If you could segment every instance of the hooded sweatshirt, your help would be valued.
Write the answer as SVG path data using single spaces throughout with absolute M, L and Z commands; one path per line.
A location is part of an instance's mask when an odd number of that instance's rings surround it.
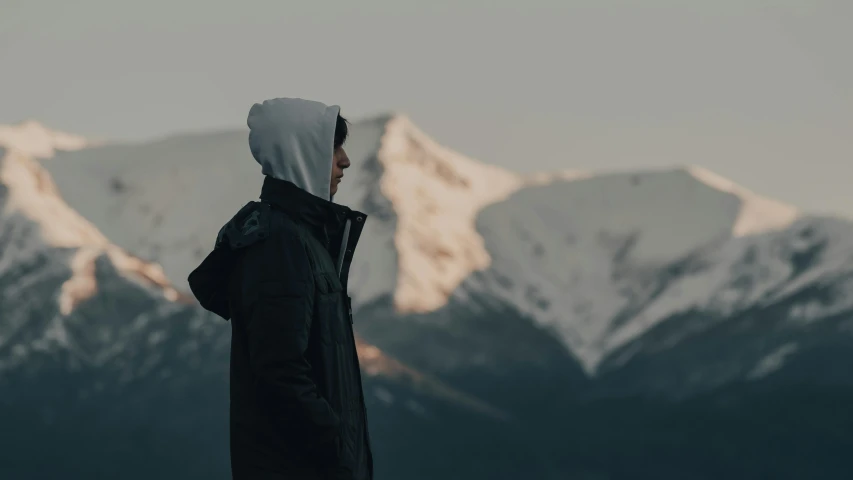
M 261 165 L 263 174 L 280 180 L 290 181 L 301 189 L 318 197 L 331 201 L 330 184 L 334 150 L 334 137 L 337 117 L 341 109 L 338 105 L 329 106 L 315 101 L 287 98 L 275 98 L 253 106 L 250 110 L 247 121 L 250 130 L 249 143 L 253 157 Z M 317 159 L 328 159 L 328 162 L 318 162 Z

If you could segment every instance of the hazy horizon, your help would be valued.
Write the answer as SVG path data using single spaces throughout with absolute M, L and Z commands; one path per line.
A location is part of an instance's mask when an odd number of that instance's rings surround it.
M 753 190 L 812 212 L 853 216 L 853 138 L 853 66 L 847 50 L 853 42 L 853 2 L 818 0 L 806 3 L 784 0 L 735 3 L 592 1 L 519 3 L 472 1 L 417 3 L 367 0 L 358 4 L 248 0 L 244 3 L 154 0 L 144 4 L 121 4 L 104 0 L 83 0 L 70 4 L 53 0 L 0 0 L 0 64 L 8 67 L 0 91 L 0 124 L 32 119 L 56 129 L 99 139 L 138 142 L 176 134 L 242 128 L 251 103 L 276 96 L 297 96 L 341 105 L 344 115 L 354 120 L 389 112 L 404 114 L 442 145 L 479 160 L 523 172 L 561 169 L 608 170 L 698 164 Z

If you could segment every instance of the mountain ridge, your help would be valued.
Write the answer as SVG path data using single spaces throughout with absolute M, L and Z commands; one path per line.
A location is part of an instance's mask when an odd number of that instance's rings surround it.
M 794 208 L 756 194 L 699 166 L 685 165 L 654 169 L 600 172 L 570 170 L 523 175 L 473 160 L 438 144 L 402 114 L 383 114 L 353 123 L 348 151 L 354 163 L 336 200 L 371 214 L 351 272 L 352 295 L 355 309 L 389 295 L 397 316 L 440 310 L 453 297 L 465 298 L 483 293 L 508 299 L 543 327 L 554 327 L 569 349 L 582 358 L 590 375 L 605 356 L 670 314 L 663 311 L 653 320 L 643 316 L 641 299 L 623 299 L 622 291 L 643 292 L 640 286 L 652 272 L 713 243 L 784 230 L 804 215 Z M 63 197 L 123 248 L 160 265 L 179 292 L 185 291 L 185 277 L 209 249 L 216 232 L 236 207 L 257 196 L 261 179 L 241 131 L 179 136 L 131 147 L 106 144 L 41 160 L 59 181 Z M 509 289 L 500 278 L 525 272 Z M 552 265 L 536 267 L 544 253 Z M 568 232 L 575 246 L 560 244 Z M 495 254 L 505 264 L 495 269 Z M 211 213 L 199 217 L 199 208 Z
M 348 148 L 354 164 L 338 199 L 371 215 L 351 273 L 359 351 L 376 454 L 377 478 L 514 480 L 519 478 L 744 479 L 846 478 L 850 423 L 839 408 L 853 393 L 848 373 L 853 366 L 853 222 L 799 214 L 770 202 L 770 221 L 742 231 L 744 202 L 729 184 L 707 185 L 688 166 L 659 171 L 545 174 L 520 180 L 516 174 L 472 167 L 423 141 L 402 120 L 382 151 L 389 123 L 381 119 L 354 123 Z M 122 270 L 110 255 L 132 255 L 167 266 L 161 273 L 169 284 L 211 249 L 217 228 L 259 190 L 260 178 L 241 131 L 172 139 L 150 145 L 104 145 L 37 161 L 17 148 L 0 154 L 0 386 L 0 424 L 0 477 L 227 478 L 227 324 L 187 300 L 166 298 L 161 287 Z M 401 262 L 411 275 L 420 262 L 435 263 L 418 285 L 446 303 L 405 311 L 395 298 Z M 489 261 L 442 269 L 439 258 L 469 257 L 479 247 Z M 471 189 L 483 208 L 457 208 Z M 425 198 L 407 206 L 420 187 Z
M 50 175 L 33 156 L 37 154 L 44 155 L 42 161 L 68 146 L 67 138 L 79 138 L 60 133 L 55 134 L 33 122 L 23 124 L 26 136 L 33 131 L 44 133 L 41 138 L 49 143 L 38 145 L 25 143 L 30 153 L 3 137 L 0 146 L 0 187 L 2 191 L 2 225 L 7 228 L 19 219 L 35 227 L 33 232 L 23 232 L 29 240 L 25 242 L 15 242 L 11 245 L 27 245 L 23 248 L 6 248 L 0 258 L 0 269 L 7 268 L 43 249 L 54 249 L 62 252 L 62 262 L 70 274 L 60 285 L 56 300 L 58 310 L 45 333 L 49 337 L 68 348 L 70 340 L 62 318 L 71 315 L 77 307 L 97 295 L 104 286 L 98 279 L 98 263 L 107 262 L 119 273 L 167 302 L 197 306 L 195 298 L 175 289 L 159 265 L 141 260 L 111 242 L 99 229 L 64 202 Z M 506 414 L 477 399 L 448 388 L 435 379 L 430 378 L 388 357 L 384 352 L 360 339 L 358 343 L 359 354 L 365 357 L 368 375 L 387 375 L 394 371 L 395 378 L 402 378 L 431 395 L 458 402 L 484 414 L 505 419 Z M 0 347 L 7 343 L 7 339 L 14 336 L 14 329 L 25 327 L 23 323 L 0 334 Z M 8 289 L 1 293 L 5 296 L 16 294 L 17 290 Z

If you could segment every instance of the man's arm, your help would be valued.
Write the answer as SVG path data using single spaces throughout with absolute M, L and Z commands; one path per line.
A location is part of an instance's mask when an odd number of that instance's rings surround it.
M 254 298 L 249 307 L 250 314 L 246 325 L 251 368 L 259 378 L 262 390 L 273 406 L 275 416 L 287 420 L 284 425 L 297 431 L 303 445 L 322 462 L 338 463 L 339 452 L 337 447 L 340 420 L 327 401 L 320 394 L 310 375 L 311 367 L 305 357 L 313 315 L 313 276 L 306 252 L 300 241 L 289 232 L 271 235 L 258 250 L 247 255 L 245 292 L 248 298 Z

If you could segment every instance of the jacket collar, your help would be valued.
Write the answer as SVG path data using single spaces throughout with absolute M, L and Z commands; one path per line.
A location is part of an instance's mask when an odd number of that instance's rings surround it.
M 318 197 L 301 189 L 291 182 L 280 180 L 266 175 L 260 197 L 261 201 L 290 215 L 294 220 L 304 222 L 318 239 L 321 239 L 330 255 L 338 261 L 339 275 L 345 290 L 347 286 L 347 280 L 354 251 L 362 232 L 368 215 Z M 345 228 L 349 220 L 349 228 Z
M 274 178 L 270 176 L 265 176 L 260 197 L 262 201 L 275 207 L 310 225 L 317 226 L 338 227 L 344 224 L 346 220 L 356 216 L 360 212 L 355 212 L 349 208 L 318 197 L 301 189 L 291 182 Z

